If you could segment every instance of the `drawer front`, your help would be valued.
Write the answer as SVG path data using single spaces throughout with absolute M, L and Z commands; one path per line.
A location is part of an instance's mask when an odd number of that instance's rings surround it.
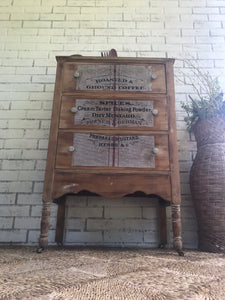
M 162 64 L 140 65 L 112 64 L 86 64 L 64 63 L 63 72 L 63 92 L 74 92 L 79 90 L 86 91 L 107 91 L 130 92 L 143 92 L 166 93 L 165 66 Z
M 158 170 L 169 170 L 168 141 L 168 135 L 118 135 L 114 135 L 94 133 L 66 132 L 60 132 L 58 138 L 58 145 L 56 161 L 56 168 L 69 169 L 80 167 L 103 167 L 112 168 L 116 167 L 123 168 L 148 168 Z
M 82 99 L 78 96 L 63 96 L 62 99 L 59 128 L 93 128 L 104 127 L 117 128 L 124 127 L 145 129 L 163 130 L 167 130 L 168 128 L 166 98 L 154 98 L 154 100 L 112 100 Z

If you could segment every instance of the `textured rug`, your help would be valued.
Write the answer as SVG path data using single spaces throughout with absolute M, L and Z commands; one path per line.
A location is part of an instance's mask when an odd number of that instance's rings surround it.
M 35 248 L 25 247 L 0 247 L 0 299 L 17 299 L 48 300 L 52 299 L 61 300 L 142 300 L 149 299 L 153 300 L 205 299 L 225 300 L 225 255 L 200 252 L 196 251 L 185 251 L 185 257 L 180 257 L 173 250 L 116 249 L 101 249 L 79 248 L 60 249 L 52 248 L 41 254 L 36 254 Z

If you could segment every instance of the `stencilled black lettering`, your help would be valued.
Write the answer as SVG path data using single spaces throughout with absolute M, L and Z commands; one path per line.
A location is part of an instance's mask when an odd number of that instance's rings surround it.
M 83 126 L 92 125 L 100 126 L 117 127 L 127 127 L 146 126 L 150 127 L 154 125 L 154 118 L 152 113 L 153 107 L 153 101 L 125 100 L 105 100 L 83 99 L 77 99 L 76 102 L 77 112 L 74 117 L 75 125 L 85 125 Z

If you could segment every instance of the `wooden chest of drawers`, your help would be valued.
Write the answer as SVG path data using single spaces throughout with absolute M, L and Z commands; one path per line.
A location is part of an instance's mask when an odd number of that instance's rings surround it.
M 173 59 L 167 59 L 127 58 L 67 56 L 57 58 L 58 62 L 49 143 L 43 198 L 43 204 L 40 240 L 39 238 L 40 249 L 47 247 L 50 210 L 50 205 L 53 200 L 58 203 L 58 211 L 56 235 L 56 243 L 63 243 L 63 238 L 65 207 L 65 194 L 76 194 L 86 191 L 106 197 L 113 198 L 142 192 L 146 195 L 155 195 L 160 199 L 159 204 L 160 240 L 162 245 L 166 243 L 166 215 L 165 206 L 171 203 L 172 211 L 174 242 L 174 248 L 182 255 L 180 211 L 180 190 L 176 132 L 175 105 L 173 75 Z

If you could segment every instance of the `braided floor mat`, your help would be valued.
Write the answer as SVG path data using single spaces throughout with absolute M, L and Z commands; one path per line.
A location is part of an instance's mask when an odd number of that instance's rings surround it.
M 157 300 L 206 299 L 225 300 L 225 255 L 193 251 L 185 251 L 185 257 L 180 257 L 173 250 L 153 250 L 137 249 L 133 250 L 113 249 L 71 248 L 62 249 L 52 248 L 41 254 L 36 254 L 36 249 L 32 247 L 0 247 L 0 299 L 59 300 L 144 300 L 148 299 Z

